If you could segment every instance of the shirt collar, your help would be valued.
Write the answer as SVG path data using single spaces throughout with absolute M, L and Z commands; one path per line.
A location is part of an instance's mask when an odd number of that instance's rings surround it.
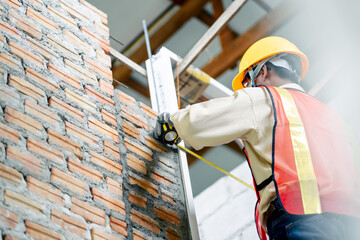
M 294 83 L 287 83 L 289 84 L 285 84 L 279 87 L 280 88 L 286 88 L 298 90 L 304 92 L 305 92 L 303 88 L 298 84 Z

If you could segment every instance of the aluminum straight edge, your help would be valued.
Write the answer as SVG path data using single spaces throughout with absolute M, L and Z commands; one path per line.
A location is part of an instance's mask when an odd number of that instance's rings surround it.
M 171 56 L 170 52 L 166 49 L 161 49 L 158 54 L 152 57 L 152 62 L 153 68 L 150 67 L 150 59 L 146 60 L 146 67 L 148 74 L 148 78 L 151 101 L 153 107 L 158 113 L 165 111 L 172 113 L 178 109 L 174 82 L 170 82 L 174 80 L 171 64 Z M 198 225 L 196 217 L 195 207 L 194 202 L 191 185 L 189 170 L 187 162 L 186 154 L 179 149 L 178 152 L 179 156 L 182 180 L 186 204 L 186 209 L 187 211 L 192 240 L 200 240 Z M 170 94 L 170 97 L 164 97 L 167 99 L 162 99 L 161 90 L 166 90 L 166 94 Z M 155 91 L 156 85 L 162 85 L 167 89 L 156 89 L 160 91 Z M 174 102 L 174 104 L 163 105 L 162 102 Z M 183 146 L 183 143 L 179 143 Z M 156 93 L 158 96 L 156 97 Z
M 215 22 L 200 39 L 183 59 L 179 66 L 179 72 L 180 74 L 184 72 L 195 59 L 209 44 L 218 33 L 232 18 L 241 8 L 248 1 L 246 0 L 236 0 L 232 2 L 232 3 Z
M 116 50 L 114 48 L 110 47 L 110 54 L 119 60 L 127 66 L 133 70 L 139 73 L 145 77 L 147 77 L 147 73 L 145 69 L 127 57 Z

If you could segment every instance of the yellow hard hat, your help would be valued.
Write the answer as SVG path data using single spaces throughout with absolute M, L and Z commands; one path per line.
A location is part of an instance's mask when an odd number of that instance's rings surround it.
M 300 80 L 304 77 L 308 69 L 309 65 L 308 59 L 305 54 L 300 51 L 294 44 L 287 40 L 281 37 L 274 36 L 270 36 L 259 40 L 250 46 L 243 56 L 241 61 L 239 65 L 239 72 L 233 80 L 232 85 L 233 90 L 236 91 L 245 87 L 242 83 L 245 74 L 251 67 L 255 65 L 262 60 L 274 55 L 281 53 L 289 53 L 297 55 L 300 57 L 302 66 L 302 72 Z

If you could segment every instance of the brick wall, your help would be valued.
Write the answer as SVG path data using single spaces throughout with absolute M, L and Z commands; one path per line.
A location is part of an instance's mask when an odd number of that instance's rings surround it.
M 167 150 L 150 136 L 157 115 L 150 108 L 112 86 L 111 60 L 109 56 L 109 33 L 106 14 L 82 0 L 1 0 L 0 5 L 0 149 L 0 236 L 7 239 L 190 239 L 189 229 L 179 166 L 176 152 Z

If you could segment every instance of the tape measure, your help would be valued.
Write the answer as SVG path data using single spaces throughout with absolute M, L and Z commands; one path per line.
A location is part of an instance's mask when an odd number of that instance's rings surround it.
M 179 138 L 179 136 L 176 131 L 174 127 L 173 127 L 167 123 L 163 123 L 162 126 L 163 129 L 161 139 L 166 143 L 172 145 L 172 144 L 176 144 Z

